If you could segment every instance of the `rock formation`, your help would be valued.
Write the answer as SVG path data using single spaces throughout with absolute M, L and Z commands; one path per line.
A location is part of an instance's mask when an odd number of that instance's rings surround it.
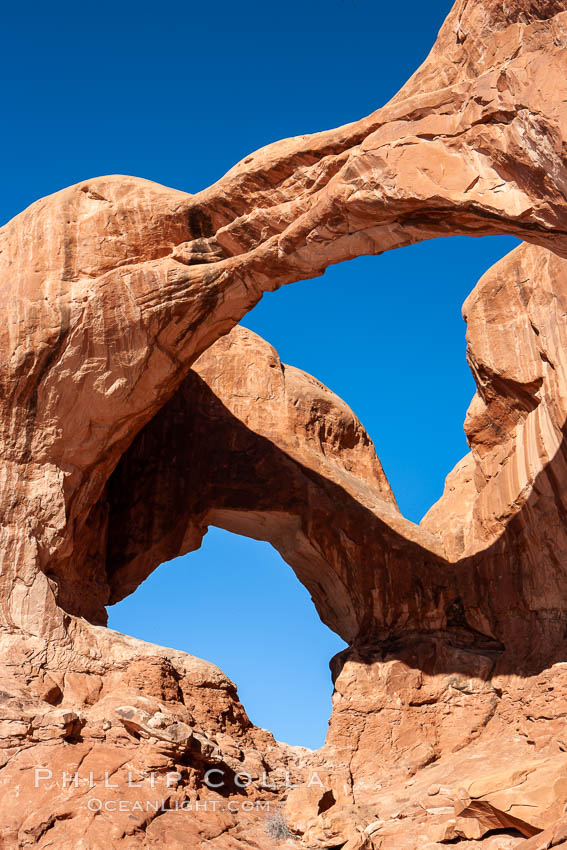
M 457 0 L 428 59 L 392 101 L 369 117 L 339 129 L 276 143 L 249 156 L 213 186 L 194 196 L 122 175 L 89 180 L 35 203 L 0 230 L 2 506 L 0 537 L 0 840 L 2 848 L 213 848 L 220 850 L 270 849 L 283 839 L 312 850 L 430 850 L 453 842 L 464 848 L 567 847 L 567 742 L 564 722 L 567 699 L 567 469 L 564 432 L 567 415 L 567 3 L 563 0 Z M 281 363 L 273 347 L 237 324 L 267 290 L 321 274 L 332 263 L 442 235 L 514 233 L 525 243 L 485 274 L 465 304 L 469 360 L 477 387 L 465 424 L 471 451 L 448 477 L 445 493 L 418 527 L 402 517 L 365 429 L 343 402 L 309 375 Z M 322 619 L 350 645 L 331 662 L 335 691 L 327 744 L 318 753 L 283 745 L 250 723 L 233 684 L 209 663 L 108 631 L 105 606 L 131 593 L 162 561 L 198 548 L 210 524 L 271 542 L 306 586 Z

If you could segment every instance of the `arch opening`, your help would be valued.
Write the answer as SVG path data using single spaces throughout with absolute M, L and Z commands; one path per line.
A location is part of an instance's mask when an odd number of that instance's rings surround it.
M 143 640 L 185 651 L 215 664 L 237 684 L 240 699 L 253 724 L 272 732 L 277 740 L 314 749 L 323 745 L 331 710 L 332 685 L 328 665 L 329 659 L 347 645 L 320 621 L 307 591 L 274 549 L 268 544 L 211 527 L 199 550 L 163 564 L 130 596 L 108 609 L 110 627 Z
M 442 494 L 446 476 L 469 450 L 462 424 L 476 388 L 466 357 L 465 326 L 461 313 L 462 305 L 487 270 L 521 243 L 512 236 L 443 236 L 376 256 L 363 256 L 328 268 L 323 276 L 265 294 L 259 303 L 240 323 L 274 344 L 283 362 L 290 363 L 317 377 L 352 408 L 371 436 L 402 515 L 417 524 Z

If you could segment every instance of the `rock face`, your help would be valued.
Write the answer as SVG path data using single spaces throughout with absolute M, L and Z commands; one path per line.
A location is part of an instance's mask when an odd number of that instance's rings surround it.
M 429 57 L 394 100 L 367 118 L 336 130 L 279 142 L 251 155 L 205 192 L 192 196 L 130 177 L 92 179 L 38 202 L 0 230 L 0 293 L 5 319 L 0 328 L 1 527 L 0 532 L 0 844 L 2 848 L 211 848 L 269 850 L 283 840 L 314 850 L 428 850 L 454 842 L 465 848 L 566 847 L 567 745 L 564 720 L 567 701 L 567 461 L 564 432 L 567 415 L 567 3 L 554 0 L 457 0 Z M 446 234 L 516 234 L 526 243 L 488 271 L 467 300 L 468 356 L 477 387 L 465 424 L 471 451 L 449 475 L 444 495 L 418 527 L 401 517 L 371 441 L 352 411 L 316 379 L 280 361 L 273 347 L 237 324 L 266 291 L 322 273 L 328 264 Z M 131 593 L 162 561 L 198 548 L 210 524 L 271 542 L 307 586 L 321 618 L 350 645 L 331 662 L 335 688 L 328 740 L 319 752 L 287 747 L 251 724 L 230 680 L 206 662 L 108 631 L 105 606 Z

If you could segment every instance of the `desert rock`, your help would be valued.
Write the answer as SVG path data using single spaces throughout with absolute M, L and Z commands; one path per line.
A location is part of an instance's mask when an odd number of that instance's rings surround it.
M 250 155 L 210 188 L 193 196 L 136 178 L 117 176 L 90 179 L 39 201 L 0 229 L 2 523 L 0 529 L 0 842 L 4 848 L 153 848 L 271 849 L 284 839 L 305 848 L 428 850 L 451 842 L 494 850 L 565 845 L 566 768 L 567 474 L 564 432 L 567 415 L 567 171 L 567 6 L 563 0 L 457 0 L 426 62 L 391 102 L 361 121 L 327 132 L 280 141 Z M 266 291 L 323 273 L 329 264 L 443 235 L 515 234 L 525 243 L 486 273 L 463 307 L 468 326 L 468 357 L 477 387 L 465 425 L 471 451 L 448 477 L 445 493 L 418 527 L 401 516 L 369 436 L 355 414 L 317 379 L 281 362 L 271 345 L 237 324 Z M 106 606 L 132 592 L 163 561 L 198 548 L 210 524 L 271 542 L 309 590 L 321 618 L 349 644 L 331 663 L 335 692 L 327 743 L 318 753 L 286 746 L 250 722 L 232 681 L 208 662 L 106 630 Z

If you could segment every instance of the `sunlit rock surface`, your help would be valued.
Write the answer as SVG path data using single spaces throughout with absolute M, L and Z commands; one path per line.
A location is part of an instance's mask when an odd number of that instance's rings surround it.
M 567 316 L 567 3 L 554 0 L 458 0 L 427 60 L 391 103 L 359 122 L 328 132 L 281 141 L 252 154 L 210 188 L 193 196 L 135 178 L 115 176 L 89 180 L 37 202 L 0 230 L 2 519 L 0 546 L 0 843 L 3 848 L 199 848 L 269 850 L 283 840 L 301 847 L 353 850 L 429 850 L 451 843 L 494 850 L 567 846 L 567 736 L 567 470 L 565 453 Z M 442 235 L 514 233 L 525 243 L 486 273 L 465 304 L 469 362 L 478 388 L 464 424 L 471 450 L 449 476 L 445 493 L 418 527 L 401 516 L 367 431 L 348 407 L 314 378 L 281 362 L 273 347 L 237 324 L 267 290 L 321 274 L 329 264 Z M 160 562 L 198 548 L 209 524 L 272 542 L 306 586 L 322 619 L 350 644 L 331 664 L 335 690 L 327 743 L 318 753 L 287 746 L 251 724 L 231 682 L 212 664 L 108 631 L 105 607 L 132 592 Z

